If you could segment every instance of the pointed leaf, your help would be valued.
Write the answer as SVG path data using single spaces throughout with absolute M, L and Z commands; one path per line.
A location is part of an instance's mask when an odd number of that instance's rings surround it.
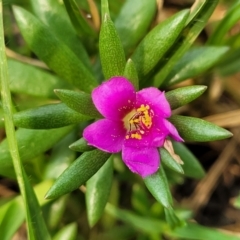
M 166 81 L 165 85 L 172 85 L 180 82 L 189 78 L 193 78 L 205 72 L 216 64 L 226 53 L 229 49 L 229 47 L 212 47 L 208 46 L 210 47 L 202 47 L 194 48 L 187 52 L 177 63 L 173 68 L 170 73 L 166 79 Z
M 102 2 L 102 13 L 103 19 L 100 32 L 99 41 L 99 48 L 102 67 L 105 78 L 106 79 L 108 79 L 114 76 L 119 76 L 123 75 L 125 64 L 125 56 L 123 48 L 121 42 L 114 25 L 112 21 L 108 12 L 109 11 L 107 7 L 107 0 L 103 1 Z
M 131 59 L 128 59 L 128 60 L 125 67 L 123 76 L 125 77 L 134 85 L 135 89 L 135 90 L 139 90 L 139 81 L 138 76 L 134 63 Z
M 172 110 L 187 104 L 194 100 L 203 94 L 207 88 L 207 86 L 199 85 L 193 85 L 195 86 L 190 86 L 179 88 L 169 91 L 165 93 L 167 99 L 170 105 Z
M 232 133 L 214 124 L 198 118 L 182 116 L 178 115 L 173 115 L 169 120 L 174 124 L 182 138 L 187 141 L 201 141 L 199 142 L 212 141 L 219 140 L 231 137 Z
M 78 92 L 69 90 L 61 89 L 55 89 L 54 91 L 56 94 L 61 100 L 63 102 L 70 108 L 84 115 L 89 116 L 96 118 L 101 118 L 102 116 L 97 110 L 94 105 L 92 100 L 91 95 L 83 92 Z
M 79 123 L 80 122 L 89 120 L 91 117 L 86 116 L 79 113 L 71 109 L 64 104 L 62 103 L 58 103 L 60 104 L 51 104 L 19 112 L 15 114 L 14 115 L 14 122 L 15 126 L 23 128 L 40 129 L 44 129 L 57 128 L 66 126 Z
M 55 234 L 55 237 L 54 235 L 53 240 L 76 240 L 77 236 L 77 223 L 73 222 L 75 223 L 68 224 L 61 228 L 61 230 Z
M 189 10 L 183 10 L 158 25 L 152 30 L 148 33 L 146 37 L 142 40 L 132 55 L 132 59 L 135 64 L 140 80 L 143 80 L 146 75 L 156 66 L 159 61 L 172 45 L 178 37 L 184 26 L 189 14 Z
M 87 212 L 88 220 L 90 227 L 93 227 L 97 222 L 99 220 L 103 213 L 108 200 L 112 184 L 113 172 L 113 161 L 112 156 L 98 171 L 95 175 L 94 175 L 88 180 L 86 185 L 87 189 L 86 194 L 86 200 Z
M 11 92 L 18 93 L 22 93 L 33 96 L 39 97 L 52 98 L 56 98 L 55 94 L 54 94 L 53 90 L 57 88 L 66 88 L 71 90 L 72 86 L 63 80 L 39 68 L 34 67 L 30 65 L 22 63 L 18 61 L 12 59 L 8 59 L 8 65 L 10 81 L 10 88 Z
M 44 171 L 42 175 L 43 175 L 43 179 L 56 179 L 76 158 L 76 152 L 73 151 L 69 149 L 68 145 L 75 141 L 77 137 L 77 130 L 75 127 L 75 129 L 57 143 L 55 145 L 51 150 L 51 155 L 48 159 L 47 163 L 45 165 Z
M 2 1 L 0 1 L 0 75 L 1 95 L 3 110 L 3 115 L 5 120 L 6 140 L 9 147 L 12 162 L 17 179 L 24 206 L 25 213 L 26 219 L 28 236 L 29 240 L 38 240 L 42 239 L 49 240 L 51 239 L 50 235 L 46 227 L 37 199 L 29 180 L 26 175 L 19 152 L 19 148 L 16 136 L 13 120 L 12 102 L 10 90 L 9 85 L 9 78 L 7 62 L 5 50 L 4 34 L 3 29 L 3 16 Z
M 169 153 L 166 149 L 162 148 L 160 148 L 160 154 L 162 163 L 167 167 L 172 170 L 181 174 L 184 174 L 184 172 L 181 165 L 176 162 Z
M 180 228 L 177 228 L 172 231 L 169 231 L 165 234 L 171 238 L 169 239 L 173 239 L 198 240 L 239 240 L 239 236 L 234 236 L 234 235 L 223 232 L 216 229 L 211 228 L 202 226 L 195 223 L 189 223 L 185 226 Z
M 86 36 L 90 36 L 96 38 L 97 34 L 95 30 L 91 27 L 83 16 L 75 0 L 63 0 L 67 11 L 72 23 L 72 24 L 74 27 L 79 36 L 83 37 Z
M 156 68 L 155 71 L 160 68 L 161 69 L 154 78 L 154 86 L 157 87 L 161 86 L 164 82 L 166 78 L 171 71 L 173 67 L 177 62 L 185 53 L 190 47 L 203 29 L 206 25 L 208 20 L 216 7 L 218 3 L 218 0 L 213 0 L 209 1 L 205 1 L 202 5 L 201 2 L 198 6 L 199 8 L 197 12 L 198 12 L 192 19 L 190 15 L 191 20 L 184 29 L 179 37 L 179 42 L 173 45 L 173 47 L 169 50 L 168 54 L 165 55 L 163 60 L 159 64 Z
M 159 202 L 166 208 L 171 208 L 172 204 L 172 198 L 168 183 L 168 181 L 163 168 L 164 167 L 160 166 L 159 171 L 154 174 L 150 175 L 143 179 L 145 184 L 155 199 Z
M 115 21 L 115 25 L 120 37 L 124 49 L 127 54 L 132 50 L 133 50 L 137 43 L 145 36 L 150 25 L 155 16 L 156 11 L 157 9 L 157 5 L 155 0 L 126 0 L 120 12 Z
M 86 152 L 84 153 L 71 164 L 58 178 L 48 192 L 46 196 L 46 198 L 57 198 L 78 188 L 92 177 L 102 166 L 107 160 L 110 156 L 110 154 L 97 149 L 92 151 Z
M 83 63 L 88 70 L 92 72 L 90 60 L 86 50 L 85 50 L 70 21 L 65 8 L 62 2 L 54 0 L 30 0 L 30 4 L 32 8 L 34 15 L 43 23 L 48 26 L 52 33 L 72 51 L 72 53 L 76 55 L 79 60 Z
M 93 150 L 96 149 L 92 146 L 87 144 L 89 143 L 83 138 L 80 138 L 80 139 L 70 145 L 69 148 L 74 151 L 80 152 L 84 152 Z
M 220 21 L 215 30 L 210 36 L 208 40 L 208 44 L 211 45 L 219 45 L 223 44 L 225 37 L 228 32 L 240 19 L 240 2 L 238 1 L 236 1 L 236 2 L 229 10 L 222 20 Z
M 40 130 L 18 129 L 16 132 L 16 138 L 18 143 L 19 151 L 20 156 L 23 163 L 34 158 L 35 157 L 51 148 L 52 146 L 72 130 L 74 128 L 71 126 L 67 127 L 48 130 Z M 14 178 L 12 159 L 10 155 L 8 144 L 6 138 L 0 144 L 0 156 L 1 154 L 0 163 L 0 175 L 6 176 Z M 30 145 L 31 151 L 26 151 Z
M 22 202 L 18 201 L 12 201 L 9 206 L 5 214 L 5 215 L 0 223 L 1 240 L 8 240 L 12 239 L 14 234 L 23 222 L 24 220 L 24 211 Z
M 56 72 L 59 76 L 66 80 L 70 83 L 84 91 L 89 92 L 98 85 L 93 75 L 89 71 L 70 49 L 60 40 L 55 36 L 47 26 L 43 24 L 36 18 L 31 14 L 25 10 L 19 7 L 15 6 L 13 8 L 16 19 L 21 32 L 25 40 L 33 52 L 49 66 L 49 68 Z
M 153 234 L 161 233 L 164 231 L 163 230 L 167 228 L 167 224 L 163 221 L 153 218 L 149 218 L 145 216 L 140 216 L 130 211 L 117 208 L 112 205 L 108 203 L 106 206 L 106 212 L 112 216 L 122 221 L 126 224 L 131 225 L 138 230 L 142 232 Z
M 180 157 L 184 163 L 182 166 L 185 176 L 197 179 L 203 178 L 205 176 L 205 172 L 199 161 L 197 159 L 185 145 L 181 143 L 173 141 L 172 143 L 174 148 L 175 153 L 180 156 Z
M 171 208 L 164 208 L 164 212 L 165 214 L 166 220 L 171 227 L 173 228 L 180 227 L 184 225 L 184 221 L 179 219 L 176 215 L 173 209 Z

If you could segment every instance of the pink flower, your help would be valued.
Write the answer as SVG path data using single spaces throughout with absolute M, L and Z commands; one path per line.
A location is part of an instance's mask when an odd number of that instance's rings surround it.
M 158 170 L 160 163 L 160 156 L 158 148 L 163 146 L 165 139 L 169 136 L 178 141 L 183 141 L 176 129 L 166 118 L 171 117 L 171 111 L 170 106 L 166 98 L 164 93 L 153 87 L 146 88 L 136 92 L 133 85 L 126 79 L 122 77 L 113 77 L 93 90 L 92 95 L 93 102 L 98 110 L 105 118 L 97 121 L 85 128 L 83 136 L 88 142 L 88 144 L 96 147 L 106 152 L 115 153 L 122 151 L 122 158 L 124 162 L 132 172 L 137 173 L 143 177 L 153 174 Z

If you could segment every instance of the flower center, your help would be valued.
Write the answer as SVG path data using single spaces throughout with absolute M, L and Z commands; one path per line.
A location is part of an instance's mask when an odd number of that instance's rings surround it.
M 130 139 L 131 138 L 140 140 L 141 138 L 142 140 L 142 135 L 146 133 L 147 130 L 151 128 L 152 124 L 152 119 L 154 115 L 154 113 L 152 109 L 150 109 L 149 105 L 143 105 L 143 104 L 138 108 L 133 110 L 125 116 L 123 120 L 125 128 L 127 129 L 126 139 Z

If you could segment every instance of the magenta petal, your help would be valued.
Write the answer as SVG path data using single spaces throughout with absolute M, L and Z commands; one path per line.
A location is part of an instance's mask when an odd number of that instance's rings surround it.
M 164 120 L 164 124 L 167 129 L 169 132 L 170 138 L 171 136 L 174 140 L 179 141 L 184 141 L 180 136 L 177 130 L 173 124 L 168 121 L 169 120 L 164 119 L 163 122 Z
M 138 174 L 144 178 L 145 177 L 154 173 L 158 170 L 160 163 L 160 155 L 157 149 L 158 148 L 138 148 L 140 149 L 123 146 L 122 155 L 123 160 L 124 162 L 131 171 Z
M 126 79 L 122 77 L 114 77 L 109 80 L 103 83 L 98 87 L 93 90 L 92 94 L 92 98 L 95 105 L 99 112 L 106 118 L 113 120 L 119 120 L 123 118 L 126 114 L 133 109 L 135 105 L 136 95 L 133 85 Z
M 120 122 L 116 122 L 106 119 L 102 119 L 95 122 L 84 129 L 83 133 L 83 137 L 86 139 L 89 144 L 97 148 L 107 152 L 114 153 L 121 151 L 123 142 L 126 132 L 124 128 L 123 127 L 123 123 L 119 121 Z
M 148 87 L 150 88 L 146 88 L 136 93 L 136 105 L 139 106 L 142 104 L 146 105 L 146 104 L 150 106 L 150 108 L 154 111 L 154 115 L 161 117 L 166 118 L 171 116 L 171 109 L 169 104 L 165 96 L 165 93 L 153 87 Z

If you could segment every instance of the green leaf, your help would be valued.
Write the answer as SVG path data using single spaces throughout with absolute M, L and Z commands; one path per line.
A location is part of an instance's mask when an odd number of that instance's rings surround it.
M 68 224 L 61 228 L 61 230 L 55 234 L 55 237 L 54 235 L 53 240 L 76 240 L 77 236 L 77 223 L 73 222 L 75 223 Z
M 119 209 L 108 203 L 106 206 L 106 212 L 112 216 L 122 221 L 128 225 L 130 224 L 131 225 L 135 228 L 142 232 L 151 233 L 149 234 L 158 233 L 162 233 L 167 227 L 166 223 L 163 221 L 152 218 L 149 218 L 145 216 L 140 216 L 135 214 L 135 213 L 125 210 Z
M 56 144 L 51 150 L 51 155 L 48 160 L 48 162 L 44 165 L 46 165 L 44 170 L 43 177 L 45 179 L 56 179 L 76 158 L 76 152 L 70 150 L 68 146 L 74 141 L 76 140 L 77 136 L 77 131 L 76 127 L 75 129 L 57 143 Z
M 107 160 L 110 156 L 110 154 L 97 149 L 92 151 L 86 152 L 84 153 L 71 164 L 58 178 L 48 192 L 46 196 L 46 198 L 57 198 L 78 188 L 92 177 L 102 166 Z
M 161 86 L 164 82 L 166 78 L 170 73 L 172 69 L 177 62 L 185 53 L 193 43 L 203 29 L 206 25 L 209 18 L 218 4 L 218 0 L 212 0 L 210 1 L 206 1 L 202 4 L 198 4 L 199 9 L 194 11 L 194 17 L 190 16 L 190 19 L 192 19 L 183 30 L 180 36 L 179 35 L 178 42 L 167 52 L 170 53 L 165 55 L 163 60 L 157 66 L 155 70 L 160 68 L 161 69 L 154 78 L 154 86 L 157 87 Z
M 151 205 L 149 197 L 145 188 L 141 187 L 143 186 L 139 184 L 134 184 L 132 188 L 132 192 L 131 201 L 132 206 L 136 212 L 140 213 L 142 215 L 149 215 L 149 210 L 151 207 Z
M 75 1 L 76 0 L 63 0 L 67 11 L 72 23 L 72 24 L 74 27 L 79 36 L 83 37 L 86 36 L 90 36 L 96 38 L 97 34 L 95 30 L 91 27 L 83 16 Z
M 145 184 L 155 199 L 159 202 L 166 208 L 171 208 L 172 204 L 172 198 L 168 183 L 168 181 L 163 168 L 164 167 L 160 166 L 159 171 L 143 179 Z
M 176 215 L 173 209 L 171 208 L 164 208 L 164 212 L 165 214 L 166 220 L 171 227 L 173 228 L 180 227 L 184 225 L 185 225 L 184 221 L 179 219 Z
M 214 47 L 208 46 L 210 47 L 202 47 L 194 48 L 188 51 L 177 63 L 173 68 L 170 73 L 167 77 L 165 81 L 165 86 L 168 85 L 172 85 L 180 82 L 189 78 L 193 78 L 205 72 L 216 64 L 225 54 L 229 49 L 229 47 Z
M 138 76 L 134 63 L 131 59 L 128 59 L 128 60 L 125 67 L 123 76 L 126 77 L 134 86 L 135 90 L 139 90 L 139 81 Z
M 180 157 L 184 163 L 182 166 L 185 176 L 197 179 L 200 179 L 204 177 L 205 176 L 205 172 L 203 168 L 197 159 L 191 152 L 184 144 L 178 142 L 172 141 L 175 153 L 180 156 Z
M 146 35 L 146 36 L 140 43 L 132 55 L 132 59 L 135 64 L 138 74 L 141 82 L 144 78 L 157 64 L 163 56 L 169 49 L 174 43 L 174 42 L 178 37 L 184 26 L 189 14 L 189 10 L 183 10 L 158 25 Z
M 21 32 L 25 40 L 33 52 L 49 66 L 49 68 L 56 72 L 58 75 L 70 83 L 84 91 L 89 92 L 98 85 L 94 77 L 84 65 L 68 47 L 60 40 L 56 37 L 48 27 L 43 24 L 31 14 L 25 10 L 14 5 L 13 9 L 15 17 Z
M 112 157 L 108 159 L 108 161 L 97 171 L 98 172 L 94 175 L 88 180 L 86 185 L 87 189 L 86 194 L 86 203 L 88 220 L 90 227 L 93 227 L 97 222 L 99 220 L 103 213 L 108 200 L 112 184 L 113 172 L 113 161 Z
M 73 54 L 75 54 L 80 61 L 92 72 L 91 64 L 88 55 L 74 29 L 70 21 L 65 8 L 62 2 L 53 0 L 30 0 L 31 7 L 35 16 L 43 23 L 48 26 L 52 33 L 71 50 Z
M 224 43 L 225 37 L 228 32 L 240 19 L 240 1 L 236 1 L 236 2 L 230 9 L 222 20 L 220 21 L 215 30 L 210 36 L 208 40 L 208 44 L 211 45 L 220 45 Z
M 211 141 L 220 140 L 231 137 L 232 133 L 214 124 L 198 118 L 182 116 L 178 115 L 174 115 L 169 119 L 177 129 L 180 135 L 184 140 L 189 141 L 196 141 L 200 142 Z
M 135 47 L 140 40 L 145 36 L 150 25 L 155 16 L 156 11 L 157 9 L 157 5 L 155 0 L 126 0 L 120 12 L 115 21 L 115 25 L 120 37 L 124 49 L 126 53 L 130 53 Z
M 0 223 L 1 240 L 10 240 L 22 224 L 23 223 L 25 218 L 24 207 L 21 195 L 17 195 L 19 196 L 13 198 L 2 205 L 0 207 Z M 52 181 L 47 180 L 49 181 L 46 181 L 42 182 L 34 187 L 34 190 L 36 195 L 38 199 L 38 201 L 41 206 L 45 205 L 50 201 L 43 200 L 43 196 L 44 196 L 43 192 L 45 192 L 52 182 Z
M 110 16 L 108 12 L 109 11 L 106 4 L 107 4 L 107 0 L 103 1 L 102 2 L 102 14 L 103 18 L 100 32 L 99 41 L 99 49 L 102 67 L 103 72 L 106 80 L 114 76 L 119 76 L 123 75 L 126 59 L 125 61 L 125 56 L 123 48 L 119 37 L 115 28 L 114 24 L 110 18 Z
M 23 201 L 26 217 L 27 228 L 28 236 L 29 240 L 38 240 L 43 239 L 50 240 L 51 238 L 44 221 L 36 196 L 30 183 L 27 177 L 24 169 L 22 163 L 19 152 L 19 147 L 17 141 L 15 130 L 13 122 L 13 116 L 11 96 L 9 85 L 9 79 L 7 61 L 5 51 L 5 45 L 4 38 L 2 12 L 3 14 L 2 5 L 2 0 L 0 3 L 0 74 L 1 96 L 3 109 L 3 113 L 5 120 L 6 140 L 9 147 L 12 162 L 17 179 Z
M 194 100 L 204 93 L 207 88 L 206 86 L 200 85 L 193 85 L 195 86 L 190 86 L 179 88 L 166 92 L 165 95 L 170 105 L 172 110 L 187 104 L 192 101 Z
M 33 96 L 39 97 L 52 98 L 56 98 L 55 94 L 54 94 L 53 90 L 57 88 L 64 88 L 71 89 L 72 86 L 58 77 L 48 73 L 48 72 L 30 65 L 22 63 L 16 60 L 8 59 L 8 66 L 10 82 L 10 88 L 11 92 L 18 93 L 22 93 Z
M 196 240 L 217 240 L 215 239 L 222 240 L 239 240 L 239 238 L 238 236 L 234 236 L 230 234 L 228 234 L 212 228 L 206 227 L 193 223 L 188 223 L 185 227 L 177 228 L 172 231 L 167 232 L 166 235 L 170 237 L 171 238 L 183 239 Z
M 28 199 L 27 204 L 27 214 L 26 218 L 28 223 L 28 227 L 33 234 L 33 236 L 28 238 L 31 240 L 32 239 L 41 240 L 43 239 L 50 240 L 51 238 L 46 227 L 40 207 L 38 201 L 31 185 L 30 184 L 26 174 L 24 170 L 23 172 L 23 178 L 26 190 L 26 196 L 24 196 Z
M 57 129 L 45 130 L 40 130 L 18 129 L 16 132 L 16 137 L 18 145 L 19 151 L 20 156 L 23 163 L 34 158 L 35 157 L 51 148 L 52 146 L 72 130 L 73 126 L 66 127 Z M 6 176 L 14 178 L 14 175 L 12 167 L 12 160 L 6 138 L 0 144 L 0 156 L 1 154 L 0 163 L 0 175 Z M 27 151 L 30 145 L 31 151 Z
M 23 128 L 38 129 L 46 129 L 57 128 L 66 126 L 79 123 L 80 122 L 89 120 L 91 117 L 86 116 L 79 113 L 73 110 L 68 107 L 63 103 L 58 103 L 60 104 L 51 104 L 38 107 L 19 112 L 15 114 L 14 115 L 14 122 L 15 126 Z
M 69 195 L 67 194 L 54 201 L 51 205 L 50 210 L 49 208 L 48 218 L 47 222 L 49 227 L 52 229 L 56 229 L 62 222 L 62 220 L 64 217 L 67 206 L 68 201 L 69 199 Z
M 89 143 L 83 138 L 80 138 L 80 139 L 70 145 L 69 148 L 74 151 L 80 152 L 84 152 L 93 150 L 96 149 L 92 146 L 87 144 Z
M 20 226 L 24 220 L 24 207 L 21 201 L 14 201 L 10 202 L 9 206 L 6 212 L 4 217 L 0 223 L 1 240 L 8 240 L 12 239 L 14 234 Z
M 160 148 L 160 150 L 161 162 L 167 167 L 172 170 L 181 174 L 185 173 L 184 172 L 180 164 L 179 164 L 175 161 L 167 150 L 163 148 Z
M 102 116 L 95 107 L 94 105 L 90 94 L 82 92 L 78 92 L 64 89 L 56 89 L 54 90 L 56 94 L 61 100 L 63 102 L 70 108 L 84 115 L 90 116 L 96 118 L 101 118 Z
M 232 75 L 238 72 L 239 72 L 240 66 L 240 61 L 239 57 L 240 53 L 240 47 L 236 48 L 238 49 L 234 49 L 228 53 L 226 57 L 223 59 L 222 60 L 220 64 L 219 64 L 217 68 L 218 74 L 222 75 L 223 76 L 227 76 Z

